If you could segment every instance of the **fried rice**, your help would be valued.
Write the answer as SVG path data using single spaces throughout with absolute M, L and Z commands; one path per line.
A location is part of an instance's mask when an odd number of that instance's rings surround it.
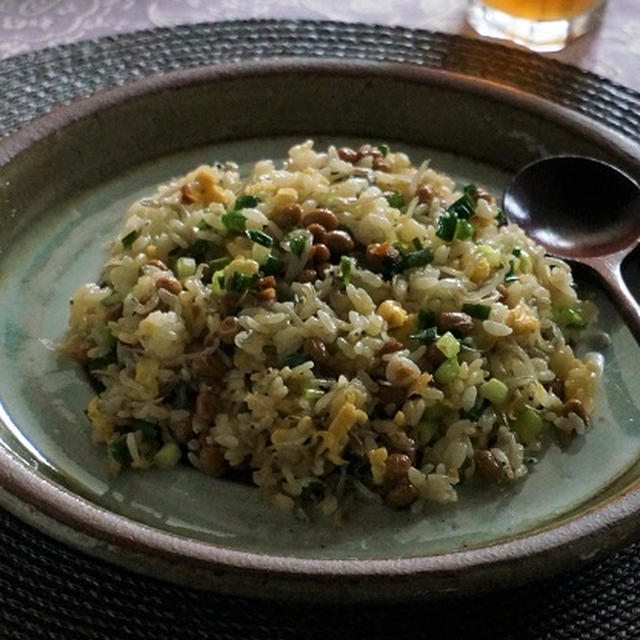
M 493 195 L 471 183 L 458 190 L 451 178 L 384 145 L 316 151 L 311 140 L 291 148 L 283 165 L 264 159 L 243 172 L 232 162 L 203 165 L 131 206 L 98 282 L 80 286 L 70 304 L 70 329 L 61 350 L 85 366 L 97 391 L 86 410 L 97 440 L 105 443 L 111 468 L 169 468 L 182 461 L 214 477 L 254 483 L 269 502 L 302 516 L 339 513 L 357 498 L 420 511 L 430 502 L 446 503 L 458 500 L 458 487 L 467 483 L 492 485 L 517 481 L 527 474 L 530 456 L 552 432 L 565 439 L 586 430 L 601 369 L 596 359 L 578 359 L 570 344 L 596 316 L 594 304 L 578 299 L 569 265 L 550 256 L 504 216 Z

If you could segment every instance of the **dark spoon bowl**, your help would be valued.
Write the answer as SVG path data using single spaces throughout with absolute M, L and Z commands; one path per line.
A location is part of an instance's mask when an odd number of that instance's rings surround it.
M 622 278 L 621 269 L 622 261 L 640 241 L 640 188 L 634 180 L 618 169 L 600 160 L 577 156 L 557 156 L 536 161 L 524 167 L 516 176 L 505 192 L 503 203 L 508 218 L 519 225 L 551 254 L 586 265 L 596 272 L 623 315 L 636 339 L 640 343 L 640 307 Z

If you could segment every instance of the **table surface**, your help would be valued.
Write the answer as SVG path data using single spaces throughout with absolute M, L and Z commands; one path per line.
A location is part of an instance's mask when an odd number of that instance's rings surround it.
M 0 58 L 31 50 L 104 35 L 155 27 L 200 22 L 250 18 L 310 19 L 365 22 L 441 31 L 476 37 L 472 29 L 465 24 L 465 0 L 3 0 L 0 4 Z M 636 0 L 610 0 L 599 29 L 573 42 L 563 51 L 548 55 L 583 68 L 640 91 L 640 2 Z

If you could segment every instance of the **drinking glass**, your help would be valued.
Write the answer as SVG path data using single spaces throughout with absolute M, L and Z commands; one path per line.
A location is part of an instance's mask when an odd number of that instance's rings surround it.
M 469 0 L 467 19 L 469 23 L 480 35 L 508 39 L 536 51 L 556 51 L 562 49 L 571 40 L 587 32 L 597 24 L 603 12 L 607 0 Z

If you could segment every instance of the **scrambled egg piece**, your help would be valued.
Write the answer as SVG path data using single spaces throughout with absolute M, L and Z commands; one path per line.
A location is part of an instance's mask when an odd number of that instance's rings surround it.
M 347 463 L 341 456 L 348 443 L 349 432 L 353 426 L 367 422 L 368 418 L 367 414 L 361 409 L 357 409 L 353 403 L 347 402 L 340 409 L 335 417 L 330 424 L 328 430 L 324 430 L 319 432 L 323 442 L 323 446 L 327 453 L 327 458 L 336 465 L 342 465 Z

